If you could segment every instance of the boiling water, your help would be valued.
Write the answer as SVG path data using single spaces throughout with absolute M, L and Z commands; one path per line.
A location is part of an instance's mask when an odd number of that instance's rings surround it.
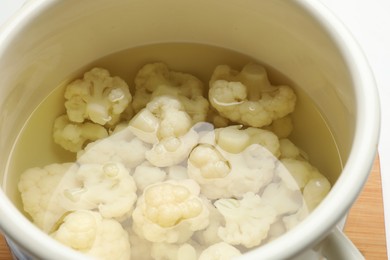
M 57 162 L 66 162 L 75 160 L 74 154 L 65 151 L 53 142 L 52 135 L 52 127 L 55 117 L 65 113 L 63 95 L 65 83 L 72 80 L 91 68 L 97 66 L 108 69 L 112 75 L 119 76 L 125 80 L 133 88 L 133 80 L 137 72 L 144 64 L 159 61 L 165 62 L 171 70 L 186 72 L 196 76 L 202 80 L 206 86 L 215 67 L 221 64 L 226 64 L 238 70 L 249 62 L 260 62 L 240 53 L 225 49 L 204 45 L 179 43 L 181 44 L 158 44 L 133 48 L 116 53 L 95 61 L 86 67 L 76 69 L 74 73 L 64 80 L 64 84 L 57 87 L 33 112 L 20 133 L 9 159 L 7 174 L 5 181 L 5 189 L 10 198 L 21 208 L 20 196 L 16 188 L 19 176 L 25 169 L 33 167 L 40 167 Z M 264 64 L 267 68 L 270 80 L 274 85 L 283 84 L 294 87 L 298 100 L 296 109 L 292 116 L 294 125 L 294 130 L 290 137 L 293 142 L 309 155 L 310 162 L 315 165 L 333 184 L 341 171 L 341 165 L 338 151 L 330 130 L 317 108 L 303 90 L 274 69 Z

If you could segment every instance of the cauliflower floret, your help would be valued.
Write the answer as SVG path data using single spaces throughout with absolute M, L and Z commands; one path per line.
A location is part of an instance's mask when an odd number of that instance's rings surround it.
M 209 110 L 207 117 L 207 121 L 212 123 L 215 128 L 219 128 L 226 127 L 229 125 L 231 125 L 231 122 L 226 118 L 221 116 L 215 109 L 211 107 Z
M 219 146 L 226 151 L 230 153 L 240 153 L 250 145 L 253 144 L 259 144 L 267 149 L 276 157 L 280 157 L 280 152 L 279 148 L 280 146 L 278 137 L 270 131 L 257 128 L 251 127 L 245 129 L 241 129 L 242 126 L 228 126 L 228 127 L 216 129 L 215 133 L 216 135 L 216 141 Z
M 188 174 L 190 178 L 195 180 L 200 186 L 203 195 L 210 199 L 226 198 L 233 197 L 242 197 L 246 192 L 250 191 L 257 193 L 260 189 L 266 185 L 272 180 L 275 167 L 275 157 L 265 148 L 257 144 L 253 144 L 240 153 L 229 153 L 219 147 L 218 145 L 205 143 L 201 143 L 192 150 L 188 160 Z
M 140 260 L 138 259 L 147 260 L 154 260 L 152 256 L 151 255 L 151 248 L 153 243 L 142 238 L 135 234 L 131 229 L 127 229 L 129 237 L 129 239 L 131 247 L 131 258 L 129 259 L 136 260 Z
M 222 240 L 218 235 L 218 230 L 224 223 L 224 219 L 222 215 L 214 206 L 210 201 L 205 199 L 205 204 L 207 207 L 209 211 L 209 220 L 210 222 L 206 229 L 195 232 L 194 236 L 193 237 L 200 245 L 208 247 L 208 246 L 221 242 Z
M 179 165 L 175 165 L 168 168 L 168 174 L 167 179 L 170 180 L 179 180 L 188 179 L 187 167 Z
M 198 259 L 196 250 L 192 245 L 188 243 L 180 244 L 158 243 L 154 243 L 152 246 L 151 250 L 151 254 L 154 260 L 160 260 L 196 260 Z
M 120 220 L 125 217 L 131 214 L 137 198 L 136 191 L 136 186 L 132 176 L 130 175 L 128 170 L 121 164 L 112 162 L 113 163 L 97 164 L 82 164 L 76 173 L 76 179 L 80 184 L 77 188 L 67 189 L 64 190 L 61 202 L 63 206 L 69 210 L 75 210 L 86 209 L 90 210 L 94 209 L 98 209 L 101 215 L 106 218 L 116 218 Z
M 277 214 L 275 210 L 261 199 L 259 196 L 251 192 L 247 192 L 241 200 L 231 199 L 223 199 L 217 200 L 214 204 L 220 212 L 225 217 L 225 226 L 219 228 L 218 233 L 222 240 L 232 245 L 242 245 L 248 248 L 250 248 L 261 244 L 262 240 L 267 237 L 271 224 L 275 222 Z
M 284 174 L 286 173 L 292 176 L 296 182 L 296 183 L 300 189 L 303 189 L 310 179 L 318 177 L 321 177 L 322 175 L 318 170 L 317 168 L 316 168 L 307 161 L 289 158 L 284 158 L 280 160 L 281 165 L 280 163 L 278 166 L 277 173 L 279 174 L 281 178 L 284 178 Z
M 241 123 L 249 126 L 258 127 L 262 127 L 271 124 L 274 120 L 282 118 L 291 113 L 295 109 L 296 95 L 290 87 L 286 86 L 272 86 L 268 80 L 266 72 L 264 67 L 257 64 L 249 64 L 243 67 L 241 72 L 236 71 L 225 65 L 217 66 L 210 81 L 209 100 L 211 104 L 222 116 L 227 118 L 233 122 Z
M 103 219 L 98 212 L 84 211 L 76 211 L 71 213 L 64 218 L 64 222 L 60 226 L 58 230 L 51 234 L 53 238 L 70 247 L 98 259 L 121 259 L 126 260 L 130 259 L 131 251 L 127 233 L 118 222 L 112 219 Z
M 287 158 L 298 159 L 301 155 L 301 150 L 290 140 L 286 138 L 282 138 L 284 139 L 280 139 L 279 144 L 280 142 L 280 150 L 281 154 L 280 158 Z
M 199 260 L 232 260 L 232 259 L 241 255 L 241 253 L 238 249 L 227 243 L 223 242 L 220 242 L 210 246 L 202 252 L 199 258 Z
M 122 163 L 128 170 L 132 169 L 139 165 L 145 161 L 145 153 L 150 149 L 150 145 L 143 142 L 134 135 L 128 128 L 118 129 L 108 137 L 99 140 L 88 144 L 85 149 L 77 153 L 77 162 L 82 164 L 89 163 L 98 163 L 102 164 L 112 162 Z
M 88 209 L 98 209 L 104 217 L 121 219 L 131 214 L 137 197 L 135 183 L 132 177 L 122 164 L 117 163 L 97 164 L 88 164 L 80 165 L 72 163 L 54 164 L 46 166 L 43 168 L 32 168 L 25 171 L 21 176 L 18 186 L 22 198 L 25 211 L 31 215 L 33 222 L 45 232 L 50 232 L 63 215 L 69 211 Z
M 316 168 L 306 161 L 288 158 L 285 158 L 280 160 L 281 164 L 277 168 L 277 173 L 280 178 L 284 179 L 286 183 L 291 183 L 291 175 L 295 182 L 296 183 L 290 184 L 296 186 L 303 191 L 303 196 L 305 200 L 306 204 L 310 211 L 311 211 L 323 200 L 330 190 L 331 185 L 327 178 L 320 173 L 317 168 Z
M 303 221 L 309 214 L 309 210 L 307 206 L 305 205 L 303 205 L 296 213 L 283 217 L 282 220 L 287 231 L 290 230 Z
M 183 180 L 181 181 L 168 181 L 151 185 L 144 190 L 144 193 L 138 200 L 136 208 L 133 213 L 133 230 L 140 236 L 152 242 L 169 243 L 182 243 L 188 240 L 195 231 L 206 228 L 209 223 L 209 213 L 207 208 L 199 197 L 200 188 L 193 180 Z
M 278 221 L 274 222 L 271 226 L 266 240 L 264 240 L 264 244 L 274 240 L 275 239 L 279 237 L 285 233 L 286 233 L 286 228 L 283 221 L 280 218 Z
M 42 168 L 37 167 L 28 169 L 22 173 L 18 184 L 18 188 L 20 192 L 24 210 L 31 216 L 33 223 L 45 232 L 50 232 L 54 227 L 57 222 L 67 211 L 59 202 L 59 198 L 58 194 L 62 188 L 67 188 L 71 189 L 78 186 L 78 184 L 74 177 L 74 172 L 77 171 L 77 165 L 70 163 L 65 163 L 63 164 L 54 164 L 48 165 Z
M 53 137 L 55 142 L 65 149 L 72 152 L 77 152 L 83 149 L 86 143 L 90 141 L 95 141 L 108 136 L 107 130 L 103 126 L 93 123 L 89 122 L 81 123 L 83 124 L 70 122 L 67 115 L 62 115 L 55 120 L 53 128 Z
M 158 129 L 160 128 L 160 122 L 161 120 L 148 109 L 144 108 L 133 117 L 129 122 L 129 127 L 134 135 L 144 142 L 151 144 L 159 143 Z M 185 119 L 182 123 L 186 123 L 189 121 Z M 186 127 L 183 124 L 182 127 Z
M 156 167 L 148 163 L 144 163 L 144 164 L 137 166 L 134 171 L 133 176 L 134 179 L 137 186 L 137 188 L 138 192 L 142 193 L 145 188 L 150 185 L 156 183 L 162 182 L 166 179 L 167 173 L 162 169 L 158 167 Z
M 145 142 L 153 143 L 153 148 L 145 153 L 146 159 L 152 164 L 159 167 L 165 167 L 175 165 L 186 159 L 191 150 L 196 144 L 198 139 L 198 135 L 192 128 L 192 122 L 181 103 L 176 99 L 170 96 L 158 96 L 148 103 L 146 107 L 133 117 L 129 124 L 130 128 L 136 136 Z
M 313 178 L 309 180 L 305 187 L 303 191 L 303 195 L 307 206 L 311 211 L 315 209 L 326 196 L 329 192 L 331 188 L 331 185 L 329 181 L 323 176 L 319 176 Z
M 163 139 L 158 143 L 153 145 L 152 149 L 146 152 L 145 155 L 146 159 L 152 164 L 159 167 L 167 167 L 175 165 L 185 161 L 193 148 L 197 143 L 198 138 L 198 134 L 191 128 L 185 135 L 178 138 L 172 137 Z
M 146 107 L 136 114 L 129 123 L 130 128 L 136 136 L 145 142 L 152 143 L 156 143 L 160 140 L 171 137 L 180 137 L 189 131 L 193 124 L 189 116 L 180 102 L 176 98 L 169 96 L 159 96 L 150 101 L 146 106 Z
M 191 118 L 193 123 L 194 124 L 200 122 L 202 122 L 206 120 L 209 107 L 209 101 L 201 95 L 197 95 L 192 97 L 187 97 L 182 94 L 183 91 L 179 88 L 171 86 L 166 85 L 162 85 L 158 87 L 152 94 L 152 98 L 159 96 L 167 95 L 172 96 L 178 99 L 183 105 L 185 109 Z
M 168 95 L 176 97 L 182 104 L 192 119 L 194 123 L 205 121 L 207 115 L 209 104 L 207 100 L 203 96 L 203 84 L 197 77 L 185 73 L 172 71 L 163 63 L 152 63 L 150 64 L 146 64 L 138 73 L 135 79 L 135 90 L 134 100 L 132 104 L 135 111 L 137 112 L 146 106 L 148 102 L 157 96 Z
M 272 183 L 267 186 L 261 196 L 262 199 L 272 207 L 274 208 L 279 215 L 291 214 L 298 211 L 298 210 L 303 204 L 303 196 L 300 190 L 295 189 L 293 190 L 289 189 L 287 185 L 285 185 L 282 181 L 277 183 Z
M 128 86 L 125 81 L 118 77 L 111 77 L 109 72 L 107 70 L 100 68 L 93 68 L 93 69 L 85 73 L 83 79 L 78 79 L 67 85 L 64 96 L 66 100 L 65 105 L 69 119 L 73 122 L 81 123 L 87 120 L 91 120 L 91 121 L 101 125 L 113 125 L 119 121 L 121 113 L 125 111 L 132 99 Z
M 264 127 L 263 129 L 268 130 L 272 132 L 280 138 L 286 138 L 292 133 L 293 129 L 293 122 L 291 116 L 290 117 L 289 115 L 278 119 L 276 119 L 269 125 Z

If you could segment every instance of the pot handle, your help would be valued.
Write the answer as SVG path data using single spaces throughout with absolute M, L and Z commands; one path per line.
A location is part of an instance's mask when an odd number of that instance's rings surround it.
M 365 258 L 355 245 L 352 242 L 340 229 L 339 227 L 335 227 L 331 232 L 319 245 L 319 250 L 323 256 L 327 259 L 341 259 L 339 260 L 345 259 L 364 260 Z

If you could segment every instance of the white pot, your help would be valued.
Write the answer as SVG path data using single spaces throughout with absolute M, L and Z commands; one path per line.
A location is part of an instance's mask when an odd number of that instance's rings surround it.
M 244 259 L 283 259 L 290 258 L 320 242 L 350 244 L 346 239 L 328 241 L 335 235 L 335 227 L 346 214 L 362 189 L 371 168 L 376 152 L 379 128 L 379 104 L 376 87 L 369 67 L 358 46 L 344 28 L 320 2 L 312 0 L 160 0 L 85 0 L 81 1 L 37 0 L 27 3 L 2 30 L 0 37 L 0 152 L 0 178 L 3 188 L 0 192 L 0 228 L 21 251 L 34 258 L 53 259 L 81 259 L 81 255 L 59 244 L 37 229 L 21 214 L 8 194 L 16 189 L 16 185 L 10 185 L 8 179 L 17 177 L 6 175 L 6 162 L 18 133 L 33 108 L 62 80 L 77 68 L 108 54 L 131 47 L 160 42 L 193 42 L 219 46 L 241 51 L 276 68 L 307 92 L 327 119 L 339 148 L 344 168 L 340 176 L 332 176 L 337 180 L 329 194 L 316 210 L 298 226 L 283 236 L 245 255 Z M 351 245 L 351 254 L 359 255 Z

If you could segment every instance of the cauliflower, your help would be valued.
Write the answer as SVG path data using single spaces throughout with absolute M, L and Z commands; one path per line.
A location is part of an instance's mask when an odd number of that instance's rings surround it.
M 219 242 L 210 246 L 202 252 L 199 258 L 199 260 L 230 260 L 241 255 L 241 253 L 238 249 L 227 243 L 223 242 Z
M 286 216 L 283 217 L 282 220 L 287 231 L 292 229 L 293 228 L 301 222 L 308 216 L 309 212 L 308 206 L 304 205 L 303 206 L 299 208 L 299 209 L 296 213 Z
M 293 122 L 291 116 L 287 116 L 277 119 L 276 119 L 269 125 L 262 128 L 264 129 L 272 132 L 276 135 L 281 139 L 282 138 L 286 138 L 292 133 L 293 129 Z
M 251 127 L 245 129 L 241 129 L 241 126 L 228 126 L 228 127 L 216 129 L 215 133 L 216 135 L 216 141 L 219 146 L 226 151 L 230 153 L 240 153 L 250 145 L 253 144 L 258 144 L 264 147 L 276 157 L 280 157 L 280 152 L 279 148 L 280 146 L 278 137 L 270 131 L 265 130 L 257 128 Z
M 167 167 L 175 165 L 185 161 L 193 148 L 197 144 L 198 136 L 196 132 L 191 128 L 185 135 L 178 138 L 172 137 L 161 140 L 159 143 L 153 145 L 152 149 L 146 152 L 145 155 L 146 159 L 152 164 L 159 167 Z
M 151 248 L 153 243 L 142 238 L 135 234 L 131 229 L 127 229 L 129 237 L 129 239 L 131 247 L 131 258 L 129 259 L 136 260 L 140 259 L 145 260 L 154 260 L 151 255 Z
M 301 157 L 301 150 L 290 140 L 286 138 L 284 138 L 279 140 L 280 146 L 280 150 L 281 154 L 280 158 L 288 158 L 297 159 Z
M 159 96 L 149 102 L 144 109 L 137 113 L 129 123 L 130 128 L 137 137 L 146 142 L 155 143 L 165 138 L 182 136 L 189 131 L 193 124 L 188 114 L 181 103 L 176 98 L 169 96 Z
M 191 150 L 196 144 L 198 139 L 198 135 L 192 128 L 192 122 L 181 103 L 175 98 L 168 96 L 158 96 L 148 103 L 146 107 L 136 114 L 129 123 L 129 127 L 137 137 L 146 142 L 154 143 L 152 149 L 145 153 L 146 159 L 152 164 L 159 167 L 165 167 L 174 165 L 179 163 L 186 159 Z
M 132 100 L 132 97 L 129 91 L 129 88 L 125 81 L 118 77 L 111 77 L 109 72 L 107 70 L 100 68 L 93 68 L 93 69 L 85 73 L 83 79 L 78 79 L 67 85 L 64 96 L 66 100 L 65 105 L 68 117 L 73 122 L 82 123 L 86 120 L 91 120 L 91 121 L 101 125 L 113 125 L 119 121 L 121 113 L 125 111 Z
M 277 168 L 277 173 L 280 178 L 284 179 L 286 183 L 292 183 L 291 185 L 296 186 L 303 191 L 303 196 L 305 200 L 306 204 L 310 211 L 311 211 L 323 200 L 330 190 L 331 185 L 327 179 L 318 170 L 308 162 L 304 160 L 300 160 L 288 158 L 285 158 L 280 160 L 281 164 Z M 291 182 L 291 175 L 295 182 L 296 183 Z
M 228 66 L 224 65 L 217 66 L 210 81 L 209 96 L 209 100 L 212 106 L 224 117 L 234 122 L 241 123 L 250 126 L 257 127 L 261 127 L 269 125 L 275 120 L 286 116 L 295 110 L 296 96 L 291 87 L 285 86 L 272 86 L 268 80 L 265 68 L 257 64 L 248 64 L 239 72 L 232 69 Z
M 208 100 L 201 95 L 197 95 L 189 98 L 183 95 L 181 89 L 173 86 L 161 85 L 152 93 L 152 98 L 159 96 L 167 95 L 172 96 L 178 99 L 183 105 L 185 109 L 190 116 L 194 124 L 196 123 L 205 121 L 207 117 L 209 106 Z
M 267 186 L 263 192 L 261 196 L 262 200 L 267 203 L 276 210 L 277 214 L 280 215 L 290 214 L 298 211 L 298 210 L 303 204 L 303 198 L 302 193 L 298 190 L 293 190 L 289 189 L 287 185 L 282 182 L 272 183 Z
M 289 158 L 282 158 L 279 163 L 277 169 L 277 175 L 287 183 L 291 183 L 290 179 L 292 176 L 294 183 L 299 189 L 303 189 L 309 180 L 313 177 L 319 176 L 321 175 L 318 170 L 309 163 L 309 162 L 301 160 Z
M 127 217 L 132 213 L 133 207 L 137 199 L 135 182 L 127 169 L 122 164 L 111 162 L 113 163 L 97 164 L 82 164 L 76 173 L 76 179 L 79 183 L 78 187 L 63 190 L 61 204 L 69 210 L 77 210 L 86 209 L 90 210 L 94 209 L 98 209 L 101 215 L 106 218 L 114 218 L 121 219 Z
M 133 117 L 129 122 L 129 127 L 134 135 L 145 143 L 154 144 L 158 143 L 159 141 L 158 129 L 160 128 L 160 121 L 162 121 L 148 109 L 144 108 Z M 186 127 L 183 123 L 189 123 L 183 111 L 179 111 L 182 118 L 181 122 L 183 125 L 180 127 L 184 128 Z M 190 124 L 184 131 L 185 133 L 190 128 Z M 178 129 L 175 131 L 177 132 L 180 130 Z M 179 134 L 184 134 L 183 132 Z
M 188 176 L 196 181 L 200 185 L 202 192 L 207 198 L 212 199 L 235 197 L 242 197 L 245 193 L 250 191 L 256 193 L 272 180 L 275 167 L 275 158 L 268 150 L 258 144 L 254 144 L 248 147 L 242 153 L 228 153 L 219 146 L 211 143 L 202 143 L 194 148 L 189 157 L 188 162 Z
M 215 109 L 211 107 L 209 110 L 207 117 L 207 121 L 212 123 L 215 128 L 219 128 L 226 127 L 232 123 L 228 120 L 228 119 L 221 116 Z
M 77 162 L 82 164 L 91 163 L 100 163 L 102 164 L 112 162 L 122 163 L 129 171 L 145 161 L 145 153 L 150 149 L 150 145 L 143 142 L 139 139 L 127 127 L 120 130 L 117 130 L 109 136 L 107 137 L 88 144 L 85 148 L 77 153 Z
M 210 201 L 206 200 L 205 199 L 205 204 L 207 207 L 209 211 L 209 224 L 206 229 L 200 230 L 196 232 L 195 233 L 193 237 L 199 244 L 206 247 L 220 242 L 223 240 L 218 236 L 218 230 L 224 223 L 224 219 L 222 215 L 214 206 Z
M 54 123 L 53 130 L 53 137 L 55 142 L 65 149 L 72 152 L 77 152 L 83 149 L 86 143 L 90 141 L 95 141 L 108 136 L 107 130 L 104 127 L 94 123 L 88 122 L 82 123 L 84 124 L 70 122 L 66 115 L 62 115 L 57 118 Z
M 146 106 L 149 101 L 158 96 L 167 95 L 173 96 L 179 100 L 189 114 L 194 123 L 205 121 L 208 111 L 209 103 L 203 96 L 203 84 L 199 79 L 192 75 L 180 72 L 171 71 L 165 63 L 150 63 L 141 68 L 135 78 L 135 90 L 134 100 L 132 104 L 135 111 L 137 112 Z
M 158 167 L 153 166 L 148 163 L 144 163 L 144 164 L 137 166 L 134 171 L 133 176 L 134 179 L 137 186 L 138 191 L 142 193 L 143 190 L 148 186 L 155 183 L 163 182 L 166 178 L 167 174 L 165 171 Z
M 167 179 L 172 180 L 179 180 L 188 179 L 187 168 L 184 166 L 179 165 L 175 165 L 168 168 L 168 174 Z
M 275 222 L 277 214 L 275 210 L 261 199 L 259 196 L 251 192 L 245 193 L 241 200 L 231 199 L 223 199 L 217 200 L 214 204 L 225 219 L 225 226 L 219 228 L 218 234 L 223 241 L 232 245 L 242 245 L 248 248 L 250 248 L 261 244 L 262 240 L 266 238 L 270 229 L 271 224 Z
M 42 168 L 36 167 L 28 169 L 22 173 L 18 184 L 18 188 L 20 192 L 24 210 L 31 216 L 33 223 L 45 232 L 50 232 L 54 227 L 57 222 L 67 211 L 59 202 L 58 194 L 62 188 L 62 187 L 71 188 L 77 187 L 78 184 L 75 180 L 74 173 L 77 169 L 77 165 L 70 163 L 66 163 L 62 164 L 54 164 L 48 165 Z
M 151 253 L 153 259 L 158 260 L 196 260 L 198 259 L 196 249 L 192 245 L 188 243 L 180 244 L 157 243 L 152 244 Z
M 169 243 L 181 243 L 187 241 L 195 231 L 206 228 L 209 223 L 209 213 L 207 208 L 199 197 L 200 188 L 193 180 L 183 180 L 181 181 L 167 181 L 151 185 L 145 189 L 143 194 L 138 200 L 137 205 L 133 213 L 133 230 L 140 236 L 152 242 Z
M 95 68 L 85 73 L 83 77 L 68 84 L 64 93 L 66 113 L 55 120 L 53 128 L 53 140 L 65 149 L 77 154 L 77 160 L 71 163 L 55 164 L 28 169 L 21 176 L 18 186 L 25 211 L 39 228 L 67 246 L 98 259 L 157 259 L 161 260 L 198 259 L 203 260 L 210 259 L 227 260 L 239 256 L 248 249 L 271 241 L 300 223 L 320 202 L 330 190 L 330 183 L 308 160 L 307 155 L 288 139 L 293 129 L 292 114 L 297 97 L 289 86 L 272 86 L 263 67 L 257 64 L 248 64 L 239 72 L 225 65 L 217 66 L 210 80 L 208 95 L 212 108 L 204 95 L 203 83 L 193 75 L 172 71 L 163 63 L 151 63 L 141 67 L 135 79 L 135 94 L 133 98 L 126 83 L 118 77 L 112 77 L 106 69 Z
M 314 210 L 326 196 L 329 192 L 331 188 L 331 184 L 330 183 L 325 176 L 319 176 L 313 178 L 309 180 L 305 187 L 303 191 L 303 196 L 305 200 L 306 204 L 310 211 Z
M 274 240 L 282 235 L 287 231 L 283 221 L 280 218 L 278 221 L 274 222 L 271 226 L 266 240 L 264 240 L 264 243 L 267 243 Z
M 18 185 L 22 198 L 25 211 L 30 214 L 35 224 L 46 232 L 50 232 L 61 218 L 67 211 L 98 209 L 101 214 L 107 218 L 116 218 L 120 219 L 131 214 L 137 197 L 135 192 L 136 190 L 135 182 L 123 165 L 118 163 L 98 164 L 89 164 L 79 165 L 71 163 L 64 164 L 54 164 L 46 166 L 43 168 L 32 168 L 27 170 L 22 174 Z
M 98 259 L 121 259 L 126 260 L 130 259 L 131 251 L 127 233 L 118 222 L 112 219 L 103 219 L 100 214 L 96 212 L 83 210 L 73 212 L 66 216 L 63 221 L 58 230 L 51 234 L 52 237 L 65 245 Z

